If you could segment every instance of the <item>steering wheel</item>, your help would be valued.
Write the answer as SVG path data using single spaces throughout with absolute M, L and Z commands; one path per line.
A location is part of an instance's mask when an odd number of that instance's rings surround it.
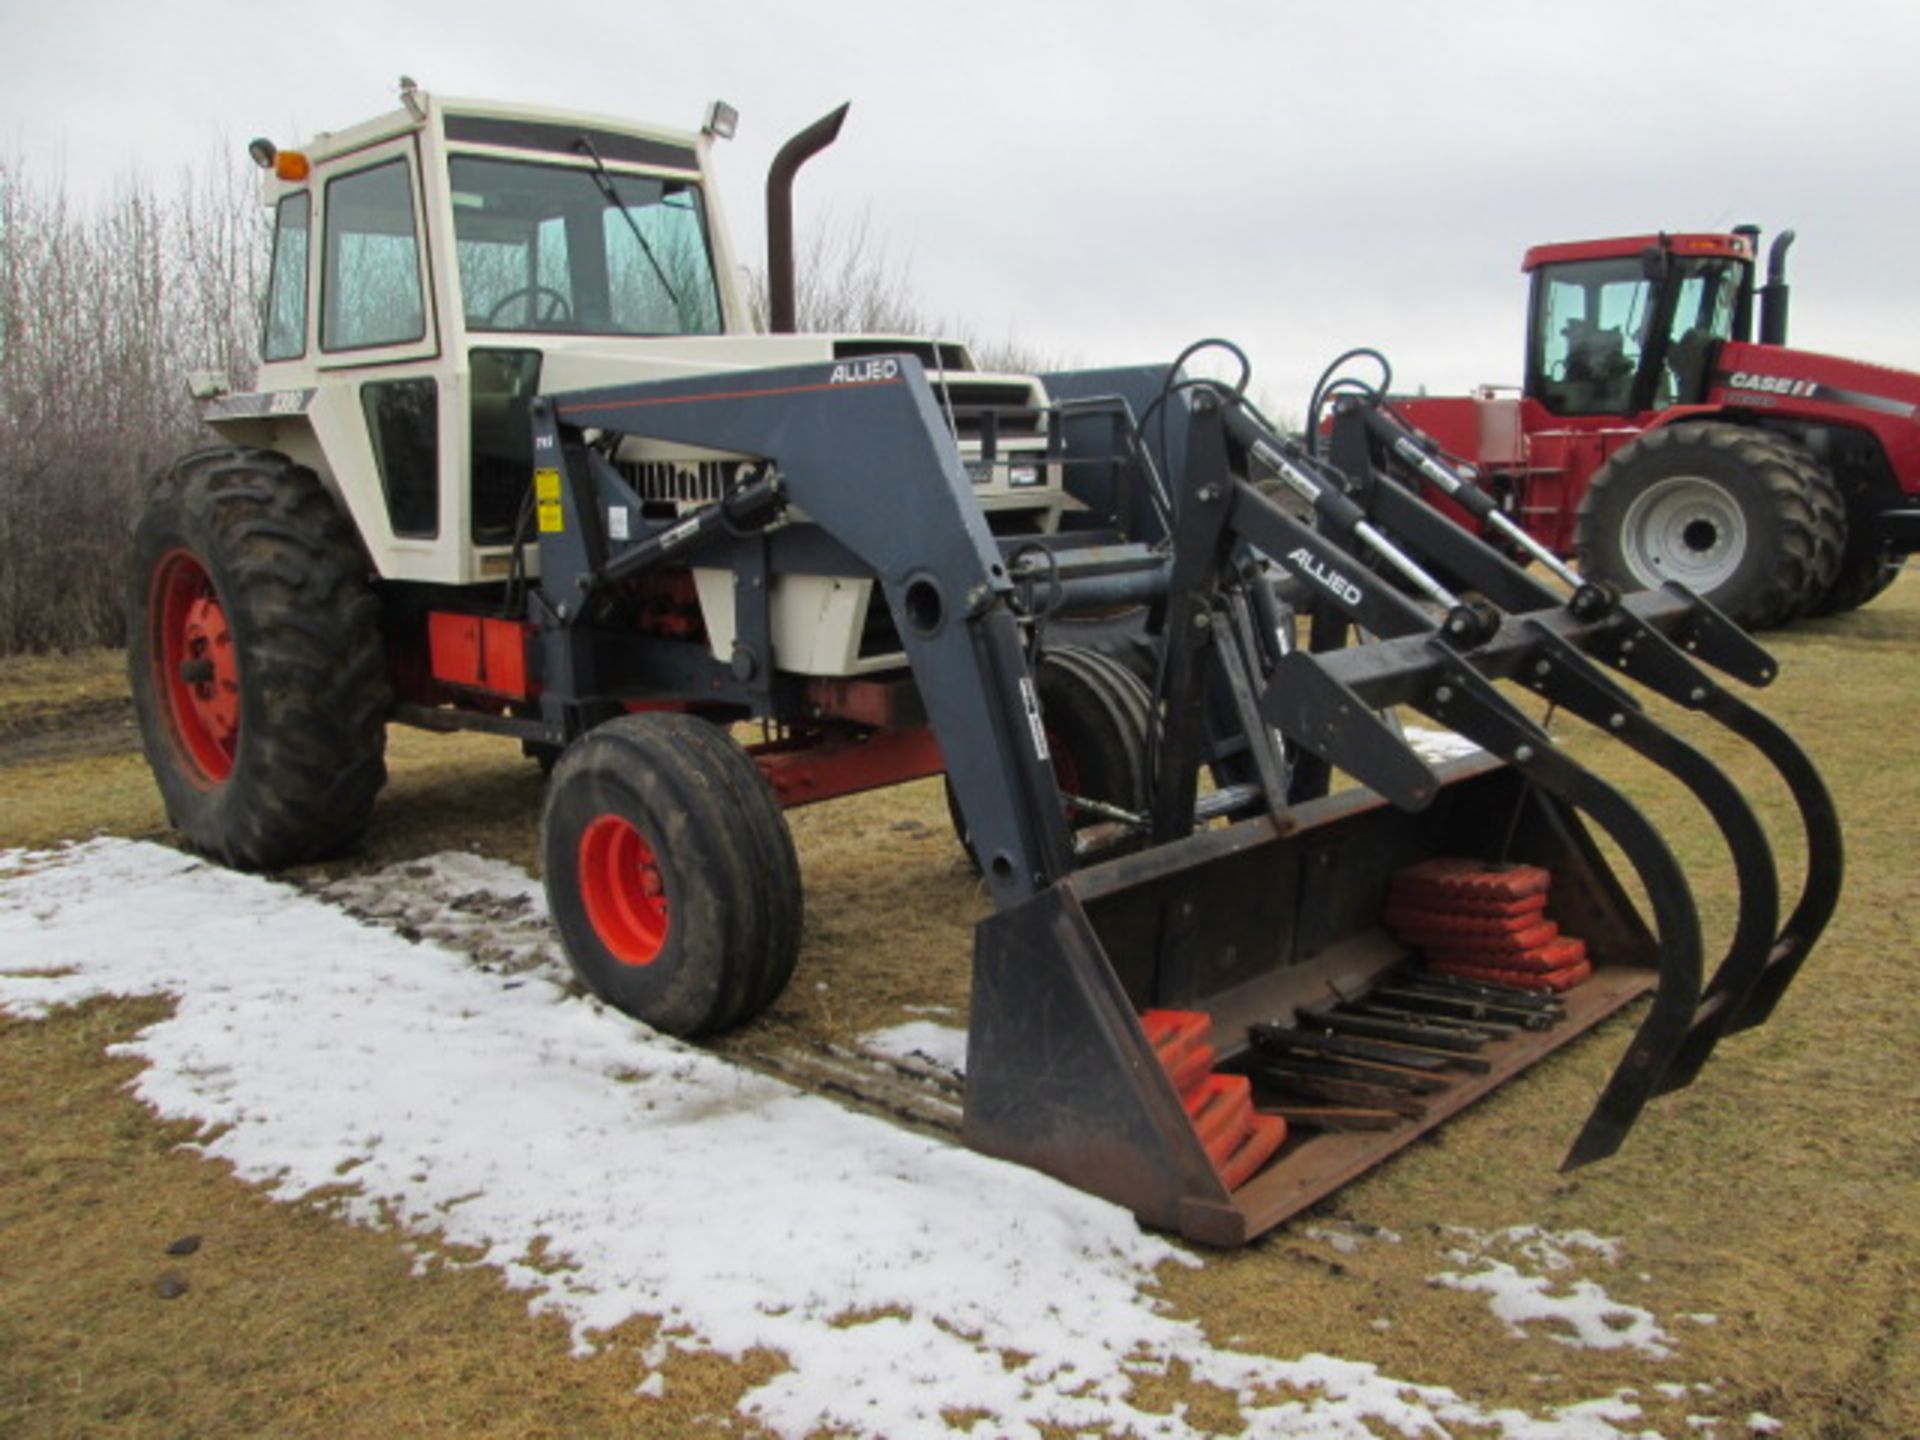
M 567 296 L 546 285 L 534 284 L 517 288 L 504 296 L 488 311 L 485 324 L 493 325 L 501 313 L 513 303 L 524 298 L 531 298 L 534 303 L 530 307 L 530 323 L 535 325 L 546 322 L 571 320 L 571 309 Z M 541 313 L 543 300 L 548 302 L 545 315 Z

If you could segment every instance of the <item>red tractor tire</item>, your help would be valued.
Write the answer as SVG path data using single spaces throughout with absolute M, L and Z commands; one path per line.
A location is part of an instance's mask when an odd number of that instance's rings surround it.
M 391 705 L 377 597 L 352 529 L 315 473 L 275 452 L 221 446 L 186 455 L 156 480 L 133 532 L 129 601 L 129 677 L 144 746 L 171 821 L 193 847 L 234 866 L 271 869 L 322 858 L 349 847 L 365 829 L 384 778 L 385 721 Z
M 1815 595 L 1821 569 L 1833 565 L 1830 530 L 1821 519 L 1826 509 L 1813 494 L 1814 473 L 1801 448 L 1778 436 L 1734 424 L 1714 422 L 1668 426 L 1646 433 L 1614 454 L 1595 476 L 1578 509 L 1576 542 L 1581 569 L 1586 576 L 1632 590 L 1679 580 L 1750 630 L 1778 626 L 1799 615 Z
M 549 780 L 542 822 L 542 851 L 549 908 L 571 965 L 585 986 L 610 1005 L 666 1033 L 690 1037 L 722 1031 L 750 1020 L 775 999 L 792 973 L 799 946 L 802 905 L 799 868 L 779 805 L 749 757 L 709 723 L 688 715 L 656 712 L 619 716 L 568 746 Z

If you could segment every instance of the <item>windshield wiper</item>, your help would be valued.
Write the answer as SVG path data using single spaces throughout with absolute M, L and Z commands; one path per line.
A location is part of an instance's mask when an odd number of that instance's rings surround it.
M 583 132 L 576 139 L 574 148 L 592 160 L 594 168 L 592 175 L 604 199 L 620 213 L 669 297 L 677 307 L 681 302 L 680 297 L 667 277 L 653 249 L 644 236 L 615 186 L 614 182 L 593 142 Z

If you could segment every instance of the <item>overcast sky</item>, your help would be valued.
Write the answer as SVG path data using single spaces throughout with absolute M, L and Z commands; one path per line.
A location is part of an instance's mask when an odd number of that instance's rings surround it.
M 1794 338 L 1801 345 L 1920 369 L 1920 4 L 1370 3 L 951 3 L 616 3 L 354 0 L 292 5 L 0 0 L 0 149 L 89 197 L 135 166 L 166 190 L 184 167 L 260 133 L 284 144 L 394 108 L 400 73 L 441 94 L 541 103 L 693 127 L 716 95 L 742 111 L 739 138 L 719 152 L 720 181 L 743 255 L 760 258 L 763 169 L 783 138 L 845 99 L 854 106 L 840 143 L 802 172 L 800 227 L 866 218 L 930 310 L 1088 364 L 1164 359 L 1205 333 L 1233 337 L 1251 353 L 1265 397 L 1296 413 L 1319 366 L 1341 348 L 1367 342 L 1391 353 L 1402 389 L 1519 380 L 1525 246 L 1537 241 L 1753 223 L 1796 228 Z

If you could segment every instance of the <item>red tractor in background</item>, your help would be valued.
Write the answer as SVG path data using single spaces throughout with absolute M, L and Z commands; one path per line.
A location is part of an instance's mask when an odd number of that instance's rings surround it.
M 1577 557 L 1584 575 L 1631 590 L 1679 580 L 1750 629 L 1859 607 L 1886 588 L 1920 541 L 1920 374 L 1786 347 L 1788 293 L 1783 264 L 1794 232 L 1782 231 L 1770 247 L 1765 285 L 1755 287 L 1756 226 L 1725 233 L 1666 234 L 1536 246 L 1521 267 L 1532 276 L 1525 382 L 1518 396 L 1486 388 L 1466 397 L 1395 399 L 1394 411 L 1452 455 L 1475 465 L 1508 514 L 1556 554 Z

